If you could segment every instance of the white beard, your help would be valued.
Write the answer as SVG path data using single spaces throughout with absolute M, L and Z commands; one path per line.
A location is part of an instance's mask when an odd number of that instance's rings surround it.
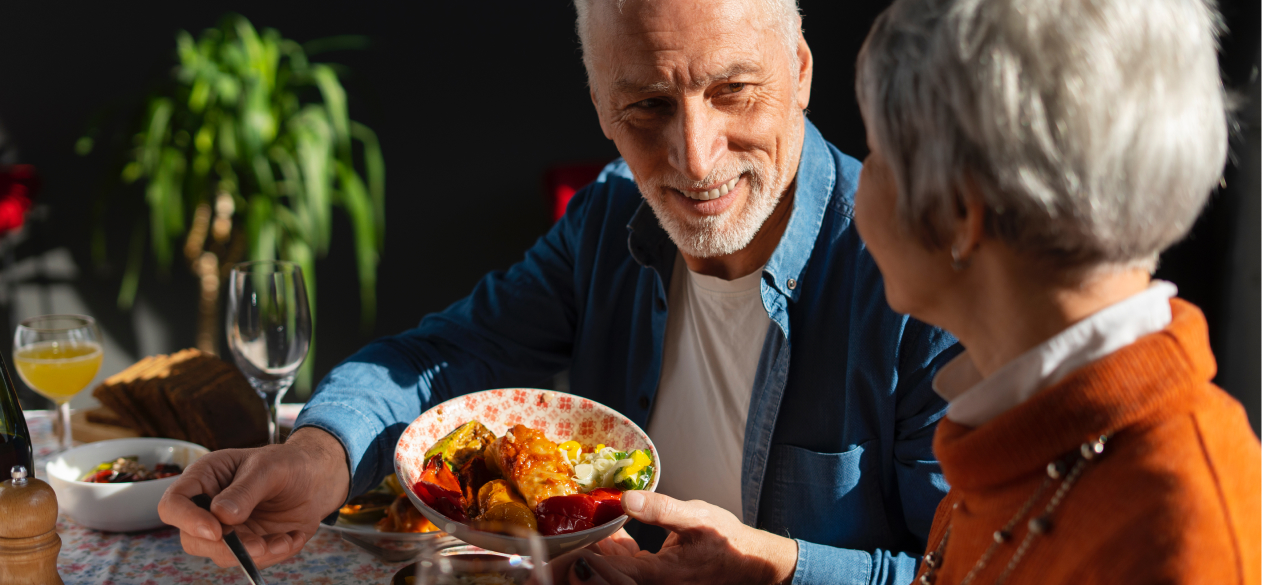
M 695 182 L 679 177 L 635 177 L 641 192 L 670 238 L 684 254 L 697 258 L 710 258 L 730 255 L 748 246 L 775 209 L 788 186 L 781 183 L 785 174 L 773 165 L 764 165 L 751 161 L 741 160 L 715 168 L 704 180 Z M 672 212 L 667 200 L 675 195 L 667 188 L 696 191 L 747 173 L 749 194 L 744 206 L 737 210 L 734 205 L 718 215 L 695 217 Z M 789 143 L 800 145 L 800 131 L 794 130 Z

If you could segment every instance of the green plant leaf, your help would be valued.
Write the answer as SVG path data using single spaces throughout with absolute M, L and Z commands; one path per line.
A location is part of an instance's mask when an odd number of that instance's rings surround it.
M 285 148 L 275 144 L 269 151 L 269 157 L 281 171 L 283 179 L 278 185 L 277 194 L 284 195 L 296 200 L 304 197 L 303 180 L 301 172 L 291 153 Z
M 133 226 L 129 250 L 129 254 L 116 305 L 121 309 L 128 310 L 133 306 L 135 297 L 138 287 L 140 272 L 143 265 L 145 236 L 144 222 L 136 221 Z
M 351 127 L 352 135 L 364 145 L 364 160 L 368 182 L 368 190 L 371 196 L 376 224 L 377 245 L 379 251 L 384 250 L 386 221 L 384 200 L 385 196 L 385 169 L 384 160 L 378 139 L 375 133 L 365 125 L 351 121 Z
M 205 107 L 210 98 L 212 86 L 210 81 L 205 78 L 198 78 L 194 82 L 190 92 L 188 104 L 191 111 L 195 113 L 201 113 Z
M 341 193 L 347 212 L 350 217 L 354 234 L 358 272 L 360 285 L 361 319 L 361 326 L 365 331 L 369 330 L 375 319 L 376 304 L 375 299 L 376 270 L 378 261 L 377 244 L 373 207 L 366 188 L 354 169 L 338 162 L 339 179 L 343 189 Z
M 329 66 L 321 64 L 312 67 L 313 75 L 324 99 L 328 116 L 333 128 L 339 156 L 345 163 L 350 161 L 350 130 L 346 94 L 336 74 Z
M 264 193 L 270 196 L 275 196 L 277 192 L 276 184 L 269 161 L 262 153 L 255 155 L 252 160 L 254 173 L 260 188 Z
M 247 85 L 244 107 L 242 114 L 240 127 L 245 149 L 245 157 L 252 157 L 255 153 L 262 152 L 265 145 L 269 144 L 275 138 L 278 128 L 270 103 L 270 91 L 267 85 L 255 79 Z
M 232 163 L 236 162 L 239 158 L 239 150 L 237 146 L 234 118 L 229 114 L 224 114 L 219 121 L 219 133 L 218 133 L 220 152 L 221 157 L 227 162 Z
M 152 101 L 149 109 L 148 124 L 144 134 L 143 154 L 141 160 L 145 173 L 151 176 L 155 172 L 160 160 L 162 143 L 165 143 L 168 126 L 173 109 L 173 105 L 170 99 L 164 98 L 158 98 Z
M 304 72 L 308 69 L 309 65 L 307 58 L 307 54 L 302 45 L 294 41 L 287 39 L 283 39 L 280 43 L 279 47 L 281 51 L 282 55 L 289 57 L 291 69 L 297 72 Z
M 276 258 L 276 228 L 273 213 L 273 204 L 269 197 L 258 195 L 250 197 L 246 220 L 246 231 L 249 244 L 249 250 L 248 254 L 251 260 L 271 260 Z
M 299 386 L 296 382 L 295 386 L 309 389 L 311 385 L 312 367 L 317 338 L 316 333 L 317 317 L 317 291 L 315 287 L 315 258 L 312 250 L 306 243 L 298 241 L 290 241 L 283 259 L 297 263 L 302 270 L 306 289 L 311 316 L 312 335 L 309 342 L 308 357 L 300 368 L 298 376 L 301 380 L 305 376 L 304 384 Z
M 312 230 L 310 243 L 317 254 L 324 255 L 327 251 L 328 240 L 331 232 L 331 181 L 333 177 L 332 164 L 336 161 L 332 157 L 332 131 L 323 108 L 308 105 L 291 122 L 299 165 L 303 173 L 306 196 L 304 202 Z M 299 217 L 303 216 L 303 210 L 299 209 Z

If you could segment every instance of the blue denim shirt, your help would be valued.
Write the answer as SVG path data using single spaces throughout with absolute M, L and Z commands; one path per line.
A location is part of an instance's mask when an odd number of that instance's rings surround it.
M 757 369 L 746 430 L 741 482 L 744 523 L 798 540 L 799 554 L 794 583 L 910 583 L 936 507 L 947 489 L 932 451 L 932 435 L 947 406 L 929 387 L 933 372 L 957 353 L 950 335 L 892 311 L 885 302 L 882 278 L 853 225 L 853 199 L 861 164 L 829 145 L 808 120 L 789 225 L 762 274 L 761 297 L 771 321 Z M 403 429 L 426 408 L 460 394 L 490 388 L 533 385 L 568 367 L 572 391 L 612 406 L 646 429 L 659 382 L 668 307 L 667 294 L 676 248 L 642 199 L 626 164 L 619 159 L 573 198 L 564 217 L 509 270 L 487 275 L 468 296 L 402 334 L 374 341 L 333 370 L 321 383 L 296 423 L 326 429 L 348 450 L 353 495 L 367 491 L 392 470 L 392 452 Z

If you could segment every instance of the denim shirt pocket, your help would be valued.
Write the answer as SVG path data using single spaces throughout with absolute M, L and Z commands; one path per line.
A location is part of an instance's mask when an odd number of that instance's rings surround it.
M 762 528 L 781 535 L 832 546 L 867 549 L 889 540 L 890 532 L 880 484 L 877 441 L 870 440 L 842 453 L 823 453 L 789 445 L 772 445 L 769 459 L 771 491 L 764 499 Z

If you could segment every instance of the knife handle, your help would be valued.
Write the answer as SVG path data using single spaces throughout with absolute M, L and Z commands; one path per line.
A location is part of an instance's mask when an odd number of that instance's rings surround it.
M 210 512 L 209 508 L 212 501 L 212 498 L 203 493 L 202 494 L 198 494 L 190 498 L 193 503 L 205 511 Z M 233 531 L 225 525 L 222 530 L 225 535 Z
M 212 501 L 210 497 L 203 493 L 195 495 L 190 498 L 193 503 L 204 510 L 208 512 Z

